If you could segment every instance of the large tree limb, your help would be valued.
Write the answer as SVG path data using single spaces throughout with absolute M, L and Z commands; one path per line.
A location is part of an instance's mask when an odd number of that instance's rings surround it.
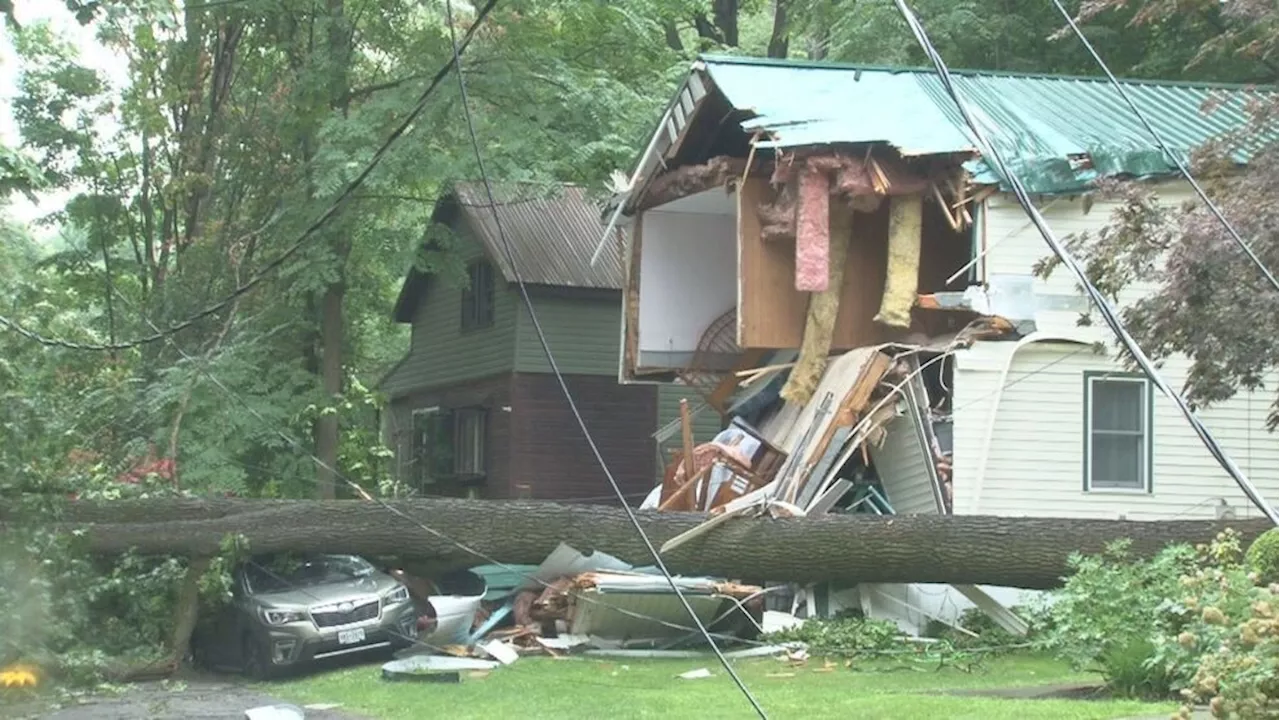
M 90 551 L 109 555 L 135 549 L 146 554 L 215 555 L 227 534 L 244 535 L 252 552 L 327 551 L 398 557 L 439 571 L 487 563 L 491 557 L 505 563 L 539 563 L 562 541 L 584 552 L 601 550 L 638 565 L 652 562 L 621 510 L 598 506 L 561 505 L 547 502 L 432 499 L 390 502 L 404 518 L 373 502 L 351 501 L 150 500 L 68 504 L 61 518 L 66 529 L 84 529 Z M 1129 538 L 1135 553 L 1147 557 L 1171 542 L 1204 543 L 1230 525 L 1250 540 L 1270 526 L 1264 519 L 1223 522 L 1187 520 L 1152 522 L 1009 517 L 908 515 L 889 517 L 830 515 L 803 519 L 735 519 L 663 557 L 675 573 L 718 575 L 746 581 L 928 582 L 1006 585 L 1029 588 L 1054 587 L 1067 572 L 1071 552 L 1098 553 L 1112 540 Z M 640 513 L 641 521 L 656 546 L 707 519 L 698 513 Z M 417 521 L 437 531 L 422 530 Z

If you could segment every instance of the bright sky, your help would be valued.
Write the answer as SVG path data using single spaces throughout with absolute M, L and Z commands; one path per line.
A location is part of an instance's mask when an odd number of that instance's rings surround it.
M 50 0 L 30 0 L 16 3 L 15 16 L 23 27 L 44 22 L 48 22 L 57 34 L 69 40 L 78 49 L 81 64 L 96 70 L 117 89 L 127 82 L 127 61 L 97 41 L 94 28 L 81 26 L 61 2 Z M 11 146 L 20 146 L 21 138 L 12 113 L 12 102 L 17 93 L 20 70 L 11 32 L 6 21 L 0 21 L 0 141 Z M 41 197 L 39 204 L 33 204 L 21 195 L 14 195 L 9 211 L 16 221 L 28 223 L 61 206 L 68 198 L 67 193 L 48 193 Z

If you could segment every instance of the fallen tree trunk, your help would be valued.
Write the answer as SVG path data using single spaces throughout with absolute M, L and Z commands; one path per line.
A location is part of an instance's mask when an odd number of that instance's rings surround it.
M 158 500 L 67 504 L 59 519 L 64 528 L 82 530 L 91 552 L 113 555 L 133 549 L 142 553 L 210 557 L 229 534 L 243 535 L 254 553 L 289 551 L 346 552 L 375 557 L 396 557 L 435 572 L 491 562 L 538 564 L 562 541 L 585 553 L 598 549 L 640 566 L 652 563 L 650 556 L 620 509 L 533 501 L 485 501 L 438 499 L 390 502 L 396 513 L 376 503 L 357 501 Z M 1114 540 L 1130 538 L 1135 555 L 1150 556 L 1171 542 L 1206 543 L 1225 527 L 1234 527 L 1249 541 L 1270 526 L 1266 520 L 1140 522 L 1136 521 L 929 515 L 878 516 L 830 515 L 799 519 L 738 518 L 663 556 L 672 572 L 721 576 L 747 581 L 921 582 L 986 584 L 1045 589 L 1060 584 L 1071 552 L 1098 553 Z M 640 513 L 641 523 L 656 546 L 707 519 L 700 513 Z

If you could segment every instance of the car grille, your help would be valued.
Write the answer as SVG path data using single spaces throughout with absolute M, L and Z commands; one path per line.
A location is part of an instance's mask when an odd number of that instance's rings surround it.
M 350 610 L 340 606 L 347 604 L 331 605 L 312 609 L 311 616 L 317 627 L 328 627 L 351 624 L 376 619 L 379 615 L 380 603 L 378 599 L 356 602 Z

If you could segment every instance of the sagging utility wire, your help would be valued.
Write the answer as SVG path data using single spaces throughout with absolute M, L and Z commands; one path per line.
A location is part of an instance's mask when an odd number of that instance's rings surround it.
M 767 720 L 767 714 L 723 653 L 666 566 L 659 552 L 647 535 L 604 459 L 581 414 L 554 357 L 539 321 L 500 218 L 493 189 L 486 170 L 469 102 L 465 78 L 462 70 L 460 57 L 456 57 L 454 63 L 465 121 L 481 179 L 505 258 L 514 275 L 523 302 L 541 346 L 542 350 L 581 432 L 612 490 L 636 532 L 688 615 L 711 648 L 722 666 L 760 718 Z M 453 14 L 452 0 L 445 0 L 446 20 L 455 54 L 459 53 Z
M 1130 95 L 1083 33 L 1074 19 L 1059 0 L 1051 0 L 1086 49 L 1108 78 L 1112 85 L 1128 107 L 1139 120 L 1165 155 L 1192 187 L 1198 196 L 1227 231 L 1234 241 L 1261 272 L 1275 289 L 1280 290 L 1280 284 L 1270 270 L 1254 252 L 1196 180 L 1182 161 L 1165 142 L 1162 137 L 1132 99 Z
M 77 342 L 43 335 L 27 328 L 0 314 L 0 326 L 5 327 L 41 345 L 80 351 L 119 351 L 157 342 L 193 326 L 201 320 L 230 307 L 236 300 L 251 291 L 292 257 L 326 224 L 341 210 L 377 167 L 391 148 L 411 127 L 427 106 L 427 101 L 446 77 L 461 53 L 471 41 L 480 25 L 496 5 L 498 0 L 488 0 L 466 32 L 460 47 L 455 45 L 450 58 L 436 72 L 417 100 L 415 106 L 377 149 L 369 162 L 360 173 L 347 184 L 339 195 L 301 234 L 284 252 L 267 263 L 247 281 L 218 301 L 180 322 L 146 336 L 131 340 L 99 344 Z M 276 223 L 280 217 L 279 212 L 248 236 L 258 235 Z
M 971 114 L 967 105 L 957 92 L 949 70 L 917 18 L 904 0 L 894 0 L 895 4 L 912 31 L 923 52 L 930 58 L 943 88 L 955 104 L 968 127 L 984 161 L 994 164 L 999 174 L 1010 186 L 1017 200 L 1051 249 L 1092 300 L 1107 323 L 1147 377 L 1160 391 L 1173 400 L 1212 456 L 1232 478 L 1254 505 L 1260 509 L 1272 523 L 1280 526 L 1280 518 L 1231 458 L 1223 450 L 1183 397 L 1165 381 L 1150 359 L 1124 327 L 1114 308 L 1090 280 L 1077 261 L 1056 237 L 1032 202 L 1029 194 L 1019 178 L 1008 167 L 1000 154 Z

